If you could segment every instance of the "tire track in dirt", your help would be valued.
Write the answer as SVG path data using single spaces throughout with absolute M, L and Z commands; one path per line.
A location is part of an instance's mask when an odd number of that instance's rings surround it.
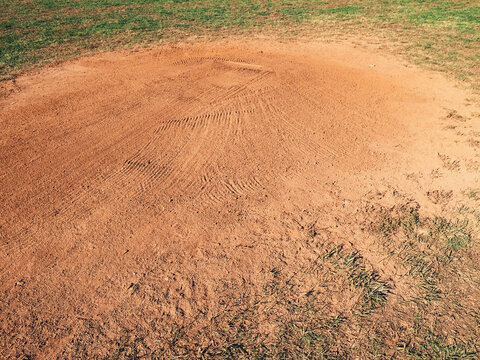
M 251 67 L 256 68 L 260 67 L 260 65 L 252 64 L 251 65 L 252 59 L 234 58 L 230 58 L 207 56 L 196 56 L 198 57 L 192 56 L 194 57 L 182 57 L 181 59 L 173 61 L 171 65 L 196 65 L 201 64 L 207 61 L 214 62 L 218 62 L 229 63 L 234 65 L 238 65 L 243 68 Z
M 121 167 L 118 171 L 111 172 L 105 176 L 101 173 L 89 180 L 93 184 L 103 182 L 99 187 L 94 185 L 81 188 L 78 192 L 65 195 L 65 199 L 58 207 L 62 213 L 62 217 L 68 217 L 69 215 L 80 216 L 88 210 L 78 208 L 83 204 L 89 204 L 90 199 L 94 199 L 97 201 L 107 201 L 118 194 L 107 191 L 104 189 L 121 189 L 125 190 L 125 187 L 137 187 L 137 183 L 130 178 L 129 181 L 122 181 L 123 172 Z M 41 247 L 43 244 L 36 242 L 38 232 L 42 231 L 40 226 L 39 230 L 33 231 L 27 228 L 22 228 L 15 234 L 9 236 L 7 241 L 0 244 L 0 254 L 23 253 L 26 257 L 34 247 Z M 126 135 L 130 137 L 130 142 L 136 142 L 136 140 L 147 136 L 153 126 L 156 126 L 154 121 L 150 127 L 151 128 L 139 129 L 137 125 L 123 130 L 129 130 Z M 180 105 L 188 106 L 189 102 L 173 100 L 157 113 L 168 115 L 174 113 L 176 107 Z M 149 111 L 142 109 L 138 109 L 137 116 L 141 117 L 146 116 Z M 10 266 L 5 261 L 5 266 L 0 266 L 0 277 Z M 35 196 L 40 197 L 44 194 L 48 193 L 49 189 L 47 188 L 40 193 L 36 192 Z M 28 232 L 29 237 L 21 236 Z
M 187 146 L 191 138 L 199 134 L 198 128 L 215 127 L 217 132 L 226 125 L 228 117 L 233 114 L 238 114 L 243 111 L 247 112 L 253 110 L 231 110 L 223 113 L 210 113 L 188 117 L 177 120 L 168 120 L 161 123 L 163 124 L 152 131 L 154 135 L 148 143 L 133 156 L 125 160 L 124 166 L 119 170 L 102 177 L 102 181 L 111 184 L 107 187 L 117 189 L 134 189 L 131 196 L 134 197 L 145 191 L 151 191 L 155 184 L 163 183 L 165 192 L 176 185 L 175 179 L 182 175 L 174 163 L 182 163 L 181 159 L 178 159 Z M 88 203 L 89 199 L 94 198 L 98 201 L 108 201 L 112 196 L 103 190 L 107 185 L 103 184 L 100 189 L 93 189 L 89 185 L 88 190 L 82 189 L 75 194 L 65 195 L 68 200 L 59 206 L 65 216 L 74 211 L 78 217 L 78 204 Z M 17 252 L 21 249 L 24 254 L 36 246 L 42 245 L 35 242 L 35 231 L 29 236 L 30 241 L 23 242 L 19 241 L 24 230 L 22 229 L 16 235 L 10 236 L 9 241 L 0 245 L 0 249 L 3 254 Z M 232 91 L 238 96 L 247 89 L 249 84 L 260 80 L 262 76 L 255 76 L 242 85 L 221 94 L 208 101 L 210 103 L 220 102 L 229 99 L 229 95 Z M 138 127 L 130 133 L 136 138 L 147 137 L 153 125 L 149 128 L 138 131 Z M 184 107 L 189 105 L 183 101 L 175 101 L 166 108 L 173 108 L 180 105 Z M 141 118 L 146 116 L 145 111 L 137 106 L 137 116 Z M 187 179 L 188 188 L 196 183 L 191 179 Z M 210 89 L 203 96 L 216 93 Z M 166 150 L 173 142 L 178 141 L 171 149 Z M 160 113 L 168 114 L 167 110 L 163 108 Z M 233 67 L 234 70 L 240 71 L 244 68 Z M 107 110 L 99 114 L 100 117 L 104 116 Z M 0 269 L 1 275 L 7 266 Z M 191 132 L 185 137 L 185 131 Z M 97 182 L 97 177 L 90 182 Z M 231 130 L 239 129 L 238 125 Z M 161 147 L 157 147 L 159 143 L 163 143 Z M 172 127 L 176 131 L 169 131 Z M 42 196 L 38 192 L 35 196 Z M 66 130 L 68 135 L 71 130 Z M 167 180 L 171 176 L 173 180 Z M 49 192 L 46 188 L 44 193 Z M 182 187 L 176 190 L 181 191 Z M 178 145 L 183 142 L 183 146 Z M 218 61 L 221 59 L 212 59 Z

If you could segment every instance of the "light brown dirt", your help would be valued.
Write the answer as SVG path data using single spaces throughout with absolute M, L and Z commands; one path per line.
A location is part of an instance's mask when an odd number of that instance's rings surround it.
M 205 44 L 182 44 L 138 51 L 109 53 L 70 62 L 18 78 L 15 85 L 3 83 L 7 93 L 0 102 L 0 222 L 1 356 L 9 359 L 28 355 L 43 359 L 105 355 L 109 345 L 125 334 L 142 332 L 152 348 L 166 329 L 190 322 L 207 323 L 223 309 L 219 299 L 231 290 L 249 292 L 260 289 L 277 263 L 295 270 L 309 260 L 297 238 L 308 221 L 355 244 L 385 278 L 391 278 L 397 288 L 409 288 L 398 272 L 370 249 L 365 235 L 353 234 L 353 225 L 339 226 L 339 216 L 355 217 L 364 199 L 395 199 L 395 193 L 418 199 L 428 210 L 443 206 L 435 194 L 477 186 L 477 149 L 444 127 L 459 120 L 448 115 L 453 109 L 473 119 L 476 111 L 466 92 L 436 74 L 415 69 L 396 59 L 350 45 L 317 43 L 283 44 L 267 41 L 227 41 Z M 325 295 L 331 314 L 351 305 L 352 293 L 332 290 Z M 438 153 L 461 160 L 461 175 L 443 167 Z M 475 132 L 473 120 L 468 121 L 469 131 Z M 429 176 L 437 169 L 445 176 Z

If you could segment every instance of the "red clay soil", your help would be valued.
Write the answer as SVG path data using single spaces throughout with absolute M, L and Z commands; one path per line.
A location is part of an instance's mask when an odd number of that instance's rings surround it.
M 373 198 L 394 189 L 428 205 L 427 190 L 474 184 L 476 177 L 466 166 L 462 179 L 444 176 L 442 180 L 424 175 L 442 167 L 438 153 L 469 158 L 475 166 L 476 149 L 460 144 L 442 123 L 451 111 L 476 113 L 465 92 L 438 75 L 416 69 L 390 57 L 348 45 L 319 43 L 283 44 L 270 41 L 227 41 L 166 46 L 145 50 L 108 53 L 69 62 L 18 78 L 15 84 L 3 83 L 0 115 L 0 357 L 45 359 L 106 356 L 112 344 L 125 334 L 141 332 L 152 349 L 163 331 L 195 319 L 206 324 L 223 309 L 218 299 L 232 290 L 260 288 L 278 261 L 293 268 L 303 266 L 302 245 L 296 239 L 302 218 L 315 215 L 317 223 L 344 237 L 352 230 L 335 223 L 338 215 L 368 197 Z M 331 292 L 331 312 L 350 305 L 352 293 Z M 396 282 L 394 269 L 378 262 L 377 271 Z M 367 248 L 361 237 L 355 237 L 356 246 Z

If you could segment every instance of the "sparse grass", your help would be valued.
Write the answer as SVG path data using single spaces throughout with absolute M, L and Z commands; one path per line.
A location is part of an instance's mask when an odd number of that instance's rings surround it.
M 270 270 L 271 279 L 266 283 L 261 292 L 246 294 L 233 291 L 231 295 L 219 299 L 223 309 L 211 321 L 209 325 L 192 331 L 190 324 L 181 328 L 180 331 L 172 332 L 162 340 L 163 348 L 152 352 L 153 358 L 169 358 L 242 359 L 334 359 L 348 351 L 340 346 L 342 330 L 348 323 L 349 309 L 345 315 L 331 313 L 328 303 L 319 291 L 323 282 L 321 278 L 326 265 L 323 258 L 319 255 L 306 267 L 295 273 L 288 273 L 276 267 Z M 318 277 L 318 283 L 307 292 L 304 286 L 305 281 Z M 331 279 L 341 280 L 344 274 L 333 273 Z
M 375 231 L 381 234 L 384 240 L 383 244 L 388 251 L 398 257 L 408 268 L 409 274 L 421 280 L 419 285 L 423 290 L 423 300 L 429 302 L 441 299 L 441 293 L 438 289 L 439 274 L 444 266 L 452 261 L 455 252 L 468 247 L 472 240 L 472 232 L 467 219 L 449 221 L 442 217 L 428 218 L 421 218 L 416 207 L 405 207 L 393 216 L 381 216 L 379 221 L 375 225 Z M 400 234 L 402 240 L 399 244 L 391 239 Z
M 438 156 L 441 161 L 442 161 L 443 167 L 451 171 L 458 171 L 460 168 L 460 161 L 456 160 L 452 160 L 448 155 L 438 153 Z
M 0 8 L 0 77 L 9 78 L 35 66 L 96 51 L 161 41 L 173 41 L 193 35 L 219 35 L 269 31 L 287 33 L 302 33 L 302 26 L 306 26 L 308 34 L 319 36 L 356 32 L 378 36 L 394 44 L 413 61 L 455 74 L 458 79 L 471 81 L 475 87 L 480 85 L 479 55 L 480 41 L 480 7 L 477 2 L 469 0 L 446 1 L 422 0 L 397 0 L 391 1 L 369 0 L 327 0 L 323 1 L 305 0 L 271 0 L 267 1 L 253 0 L 125 0 L 36 0 L 28 1 L 15 0 L 1 2 Z
M 479 355 L 480 314 L 474 300 L 478 295 L 478 288 L 480 280 L 473 237 L 474 220 L 478 214 L 466 208 L 459 212 L 460 219 L 422 216 L 416 203 L 387 209 L 380 208 L 370 228 L 376 239 L 376 243 L 390 261 L 407 270 L 400 278 L 411 278 L 411 293 L 400 292 L 391 281 L 384 278 L 360 252 L 347 242 L 323 241 L 314 225 L 300 225 L 304 238 L 295 240 L 303 244 L 303 255 L 311 259 L 306 265 L 299 269 L 279 263 L 268 272 L 269 278 L 261 289 L 243 289 L 230 285 L 231 293 L 219 298 L 223 309 L 205 325 L 195 328 L 195 318 L 191 323 L 174 327 L 157 339 L 159 346 L 148 349 L 138 336 L 126 342 L 118 342 L 107 359 L 119 358 L 130 359 L 146 356 L 150 358 L 200 359 L 385 359 L 476 359 Z M 476 215 L 467 220 L 467 215 Z M 341 310 L 337 305 L 342 302 Z
M 365 358 L 386 358 L 386 348 L 398 347 L 395 358 L 422 359 L 478 359 L 479 319 L 478 309 L 472 308 L 470 290 L 480 287 L 477 259 L 471 252 L 475 245 L 474 232 L 480 222 L 479 212 L 469 212 L 470 218 L 451 219 L 421 216 L 416 204 L 381 210 L 371 229 L 388 258 L 404 269 L 414 288 L 411 295 L 394 306 L 414 310 L 414 319 L 400 318 L 411 328 L 396 327 L 400 340 L 392 345 L 383 327 L 395 325 L 398 317 L 390 302 L 396 291 L 390 281 L 383 278 L 358 250 L 334 243 L 328 244 L 318 243 L 315 227 L 309 227 L 307 236 L 317 242 L 312 249 L 315 255 L 309 266 L 294 272 L 282 268 L 281 264 L 270 271 L 270 280 L 257 292 L 246 294 L 235 291 L 220 300 L 224 310 L 212 318 L 208 326 L 197 329 L 184 325 L 170 328 L 156 347 L 146 344 L 138 334 L 133 338 L 118 339 L 105 359 L 169 358 L 302 359 L 351 358 L 360 354 Z M 35 0 L 29 1 L 13 0 L 0 3 L 0 76 L 4 79 L 13 77 L 32 67 L 92 52 L 139 44 L 184 39 L 192 35 L 216 35 L 270 31 L 296 31 L 304 29 L 315 36 L 320 32 L 345 34 L 353 30 L 389 39 L 415 62 L 455 74 L 458 79 L 469 81 L 475 86 L 480 86 L 480 7 L 476 1 L 395 0 L 391 1 L 369 0 L 328 0 L 324 1 L 302 0 L 233 0 Z M 354 301 L 340 312 L 335 311 L 329 300 L 347 292 Z M 438 154 L 444 168 L 451 171 L 459 171 L 460 163 L 443 154 Z M 449 337 L 441 333 L 441 327 L 452 328 L 452 322 L 470 325 L 469 330 L 458 327 Z M 363 350 L 349 348 L 345 343 L 350 336 L 364 346 Z M 447 117 L 463 122 L 464 118 L 453 110 Z M 470 199 L 479 200 L 478 191 L 473 189 L 467 195 Z M 383 318 L 378 314 L 388 309 L 393 317 Z M 472 138 L 471 145 L 476 147 L 478 141 Z M 431 177 L 441 176 L 437 170 Z
M 310 261 L 300 269 L 286 267 L 280 262 L 268 272 L 269 278 L 261 289 L 244 290 L 232 285 L 230 292 L 218 299 L 222 309 L 205 325 L 198 328 L 196 319 L 189 323 L 161 330 L 156 346 L 148 348 L 141 336 L 121 340 L 109 347 L 109 354 L 103 359 L 136 359 L 145 356 L 156 359 L 189 359 L 193 358 L 210 359 L 324 359 L 353 358 L 355 354 L 369 352 L 383 354 L 385 345 L 381 338 L 374 340 L 363 336 L 359 339 L 365 343 L 365 349 L 352 349 L 345 345 L 346 336 L 368 322 L 370 317 L 385 306 L 391 287 L 356 250 L 331 243 L 325 244 L 315 241 L 306 251 L 312 256 Z M 339 311 L 336 304 L 338 300 L 346 302 L 346 306 Z M 310 235 L 306 234 L 308 240 L 312 240 Z M 306 239 L 297 239 L 305 243 Z
M 460 295 L 459 288 L 471 282 L 466 272 L 479 274 L 473 242 L 474 231 L 478 228 L 478 219 L 471 216 L 472 212 L 467 209 L 461 213 L 460 218 L 449 220 L 442 217 L 428 217 L 420 215 L 418 205 L 408 204 L 392 209 L 381 210 L 377 220 L 372 225 L 372 230 L 380 235 L 378 242 L 392 258 L 396 259 L 406 267 L 408 274 L 415 279 L 417 292 L 406 301 L 413 303 L 416 310 L 414 342 L 410 342 L 402 347 L 406 355 L 419 359 L 427 358 L 436 359 L 474 359 L 478 357 L 478 332 L 466 332 L 460 337 L 440 335 L 440 331 L 450 326 L 458 327 L 470 323 L 473 329 L 478 328 L 479 320 L 475 310 L 469 302 Z M 441 323 L 446 316 L 453 316 L 456 320 L 451 324 Z M 458 318 L 451 313 L 459 310 L 463 314 Z M 473 290 L 478 293 L 478 287 L 473 285 Z M 479 295 L 468 294 L 474 298 Z
M 471 190 L 467 191 L 465 195 L 469 198 L 474 200 L 476 201 L 480 200 L 480 189 L 469 189 Z
M 453 191 L 435 190 L 431 191 L 427 191 L 427 197 L 435 204 L 439 204 L 446 203 L 451 199 L 453 195 Z
M 346 272 L 348 278 L 353 286 L 362 290 L 362 296 L 356 309 L 358 316 L 366 316 L 374 310 L 384 305 L 392 287 L 386 282 L 381 280 L 379 275 L 373 270 L 367 270 L 362 257 L 358 251 L 349 252 L 345 253 L 342 246 L 335 246 L 325 252 L 324 259 L 328 260 L 334 265 L 336 269 L 340 269 Z
M 411 356 L 415 359 L 444 359 L 467 360 L 477 359 L 478 352 L 474 350 L 467 350 L 464 346 L 458 345 L 447 345 L 446 339 L 434 334 L 430 333 L 427 337 L 424 342 L 416 346 L 407 347 L 405 350 L 407 354 Z

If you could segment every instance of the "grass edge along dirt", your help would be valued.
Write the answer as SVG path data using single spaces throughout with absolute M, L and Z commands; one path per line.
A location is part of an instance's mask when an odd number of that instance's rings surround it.
M 269 34 L 273 36 L 284 36 L 308 34 L 313 37 L 330 37 L 354 32 L 377 36 L 393 44 L 414 62 L 454 74 L 458 79 L 469 81 L 475 88 L 480 85 L 480 5 L 474 1 L 395 0 L 391 1 L 367 0 L 333 0 L 325 1 L 303 0 L 290 1 L 286 0 L 236 0 L 232 1 L 218 0 L 76 0 L 35 0 L 29 1 L 13 0 L 0 3 L 0 79 L 10 79 L 32 68 L 74 57 L 101 51 L 154 43 L 171 42 L 197 37 L 215 37 L 236 34 Z

